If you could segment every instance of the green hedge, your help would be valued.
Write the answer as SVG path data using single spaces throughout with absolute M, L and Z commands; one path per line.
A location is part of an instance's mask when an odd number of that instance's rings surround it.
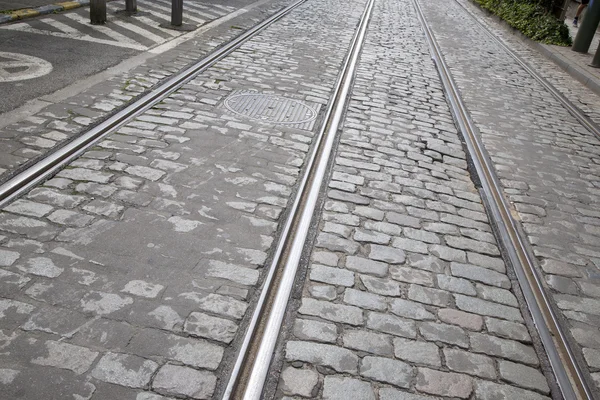
M 510 25 L 532 39 L 545 43 L 566 46 L 572 45 L 572 40 L 567 26 L 556 18 L 545 9 L 543 5 L 543 1 L 535 0 L 474 0 L 484 8 L 495 14 L 504 20 Z

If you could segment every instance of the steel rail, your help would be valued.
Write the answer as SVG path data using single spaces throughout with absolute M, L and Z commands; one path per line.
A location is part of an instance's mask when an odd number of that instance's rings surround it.
M 222 399 L 260 400 L 269 369 L 298 269 L 308 235 L 337 134 L 346 105 L 351 86 L 373 8 L 374 0 L 368 0 L 335 86 L 333 95 L 325 113 L 324 121 L 315 138 L 314 149 L 309 158 L 306 171 L 299 186 L 298 194 L 291 209 L 279 242 L 259 299 L 227 386 Z M 248 354 L 254 349 L 254 354 Z
M 519 233 L 516 222 L 512 216 L 508 202 L 503 195 L 502 187 L 481 141 L 479 131 L 473 122 L 460 94 L 459 90 L 450 73 L 434 35 L 426 21 L 418 0 L 412 0 L 431 50 L 433 59 L 441 79 L 455 119 L 463 136 L 474 166 L 482 185 L 482 196 L 491 219 L 495 225 L 498 239 L 508 254 L 509 260 L 514 269 L 527 304 L 561 391 L 565 399 L 582 399 L 593 400 L 593 395 L 583 375 L 552 306 L 535 267 L 535 263 L 526 246 L 526 241 Z
M 17 197 L 52 175 L 72 161 L 97 142 L 144 112 L 181 87 L 200 73 L 231 53 L 247 41 L 306 1 L 307 0 L 299 0 L 276 13 L 212 52 L 192 66 L 179 73 L 147 94 L 59 149 L 53 152 L 35 164 L 15 176 L 0 186 L 0 209 Z
M 536 71 L 505 43 L 492 33 L 489 28 L 480 21 L 463 5 L 457 1 L 456 2 L 483 30 L 486 34 L 489 37 L 494 41 L 508 54 L 528 73 L 536 80 L 559 101 L 568 112 L 574 117 L 591 133 L 600 138 L 600 126 L 590 118 L 549 82 Z

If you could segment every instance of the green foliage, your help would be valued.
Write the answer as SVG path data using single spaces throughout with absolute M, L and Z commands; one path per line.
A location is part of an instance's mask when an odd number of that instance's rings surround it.
M 484 8 L 497 15 L 504 20 L 511 26 L 517 29 L 531 39 L 544 43 L 564 46 L 568 46 L 572 45 L 572 40 L 569 33 L 568 27 L 547 11 L 553 1 L 550 0 L 474 0 Z

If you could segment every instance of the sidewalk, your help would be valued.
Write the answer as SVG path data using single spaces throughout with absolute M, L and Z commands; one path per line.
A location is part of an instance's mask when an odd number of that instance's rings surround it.
M 547 57 L 557 64 L 571 75 L 597 94 L 600 94 L 600 68 L 595 68 L 590 66 L 595 53 L 600 44 L 600 33 L 597 31 L 587 53 L 579 53 L 574 51 L 569 47 L 565 47 L 535 43 L 535 46 Z M 566 23 L 569 28 L 572 38 L 575 39 L 579 28 L 572 26 L 572 18 L 567 18 Z

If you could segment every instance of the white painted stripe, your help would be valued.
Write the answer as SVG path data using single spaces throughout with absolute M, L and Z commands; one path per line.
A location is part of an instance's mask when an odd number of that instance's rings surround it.
M 226 12 L 232 12 L 236 10 L 236 8 L 227 6 L 225 6 L 218 4 L 211 4 L 211 7 L 218 8 L 219 8 L 225 11 Z
M 115 19 L 109 22 L 113 24 L 142 36 L 149 40 L 159 44 L 164 42 L 168 39 L 157 35 L 139 26 L 132 23 L 124 22 L 121 20 Z
M 166 7 L 159 5 L 155 3 L 149 4 L 151 3 L 147 3 L 143 5 L 145 6 L 144 10 L 148 10 L 149 13 L 155 14 L 148 8 L 154 8 L 161 11 L 166 12 L 170 23 L 171 8 Z M 183 16 L 184 24 L 186 20 L 190 20 L 195 22 L 198 24 L 203 24 L 207 21 L 190 15 L 191 11 L 185 9 L 184 5 Z
M 79 40 L 108 45 L 139 50 L 146 50 L 148 47 L 132 45 L 128 43 L 121 43 L 113 41 L 96 38 L 86 35 L 80 34 L 76 36 L 71 34 L 60 32 L 55 32 L 36 29 L 25 23 L 18 23 L 5 26 L 0 28 L 1 29 L 18 31 L 52 36 L 71 39 L 75 40 Z
M 219 15 L 222 15 L 201 5 L 190 3 L 185 3 L 184 1 L 184 10 L 189 9 L 193 9 L 195 13 L 203 17 L 208 19 L 213 20 L 221 16 Z M 213 13 L 207 12 L 208 11 L 213 11 Z
M 56 28 L 63 32 L 77 37 L 84 36 L 86 35 L 82 32 L 70 26 L 63 23 L 50 18 L 42 18 L 44 19 L 40 19 L 40 21 Z
M 135 16 L 134 18 L 139 21 L 158 30 L 167 34 L 170 36 L 175 37 L 181 35 L 181 32 L 170 29 L 163 28 L 159 26 L 159 22 L 153 20 L 147 17 L 141 16 Z M 168 22 L 166 23 L 170 23 L 170 19 L 166 21 Z
M 106 26 L 100 25 L 95 25 L 89 24 L 88 19 L 76 13 L 65 13 L 64 16 L 76 22 L 86 25 L 99 32 L 104 34 L 121 43 L 128 43 L 141 49 L 147 49 L 147 47 L 136 41 Z

